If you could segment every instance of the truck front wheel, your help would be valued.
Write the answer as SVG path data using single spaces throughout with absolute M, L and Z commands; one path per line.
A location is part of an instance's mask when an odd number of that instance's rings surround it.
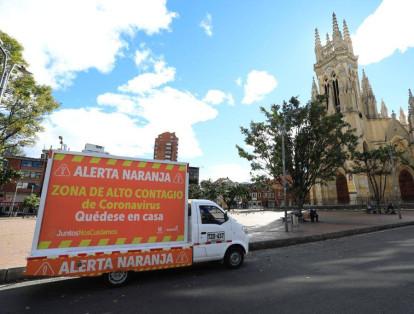
M 105 274 L 105 278 L 107 283 L 111 286 L 115 287 L 125 285 L 128 279 L 128 272 L 126 271 L 118 271 L 116 272 L 112 272 Z
M 239 268 L 242 264 L 244 260 L 244 252 L 242 248 L 238 246 L 233 246 L 228 249 L 225 255 L 224 260 L 225 265 L 229 268 L 234 269 Z

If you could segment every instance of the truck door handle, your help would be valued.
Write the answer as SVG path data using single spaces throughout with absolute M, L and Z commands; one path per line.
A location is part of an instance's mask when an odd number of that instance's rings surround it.
M 206 232 L 201 232 L 202 235 L 206 234 Z

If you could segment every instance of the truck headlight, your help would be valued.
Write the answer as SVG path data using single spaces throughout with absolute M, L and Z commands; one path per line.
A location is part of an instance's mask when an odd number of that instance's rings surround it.
M 245 234 L 248 234 L 248 228 L 246 226 L 242 226 L 242 229 Z

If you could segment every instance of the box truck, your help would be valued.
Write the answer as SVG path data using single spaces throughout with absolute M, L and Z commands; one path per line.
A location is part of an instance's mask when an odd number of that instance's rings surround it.
M 186 163 L 128 158 L 94 153 L 82 153 L 63 151 L 51 151 L 49 155 L 31 253 L 27 259 L 26 276 L 94 276 L 103 275 L 111 285 L 120 285 L 126 282 L 129 271 L 144 271 L 189 266 L 194 263 L 221 260 L 230 268 L 239 268 L 248 252 L 248 237 L 241 225 L 232 218 L 217 204 L 208 200 L 188 200 L 188 167 Z

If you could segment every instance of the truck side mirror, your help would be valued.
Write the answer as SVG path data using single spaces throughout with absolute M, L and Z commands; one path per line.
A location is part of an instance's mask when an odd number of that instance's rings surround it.
M 225 221 L 228 221 L 229 217 L 228 219 L 228 215 L 226 211 L 224 214 Z

